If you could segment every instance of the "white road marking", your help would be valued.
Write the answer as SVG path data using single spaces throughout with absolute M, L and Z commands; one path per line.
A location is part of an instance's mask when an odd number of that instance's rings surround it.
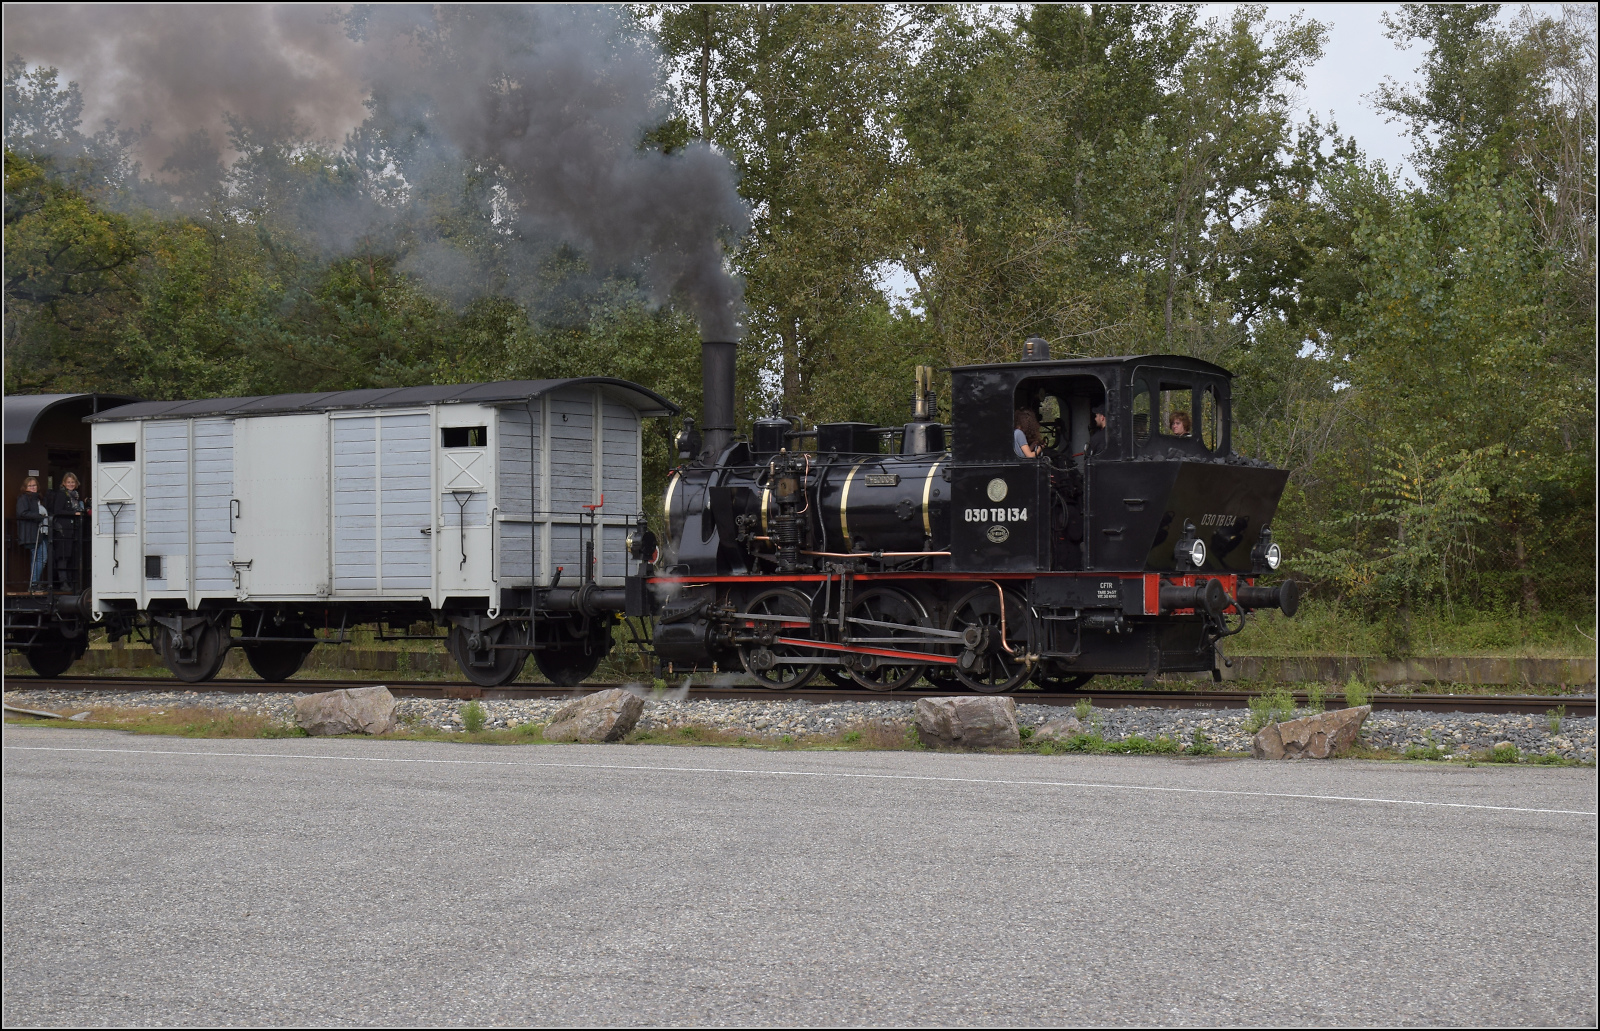
M 194 751 L 178 750 L 4 745 L 4 751 L 48 751 L 212 757 L 300 759 L 304 760 L 579 769 L 846 779 L 1050 787 L 1328 801 L 1336 801 L 1597 817 L 1598 812 L 1374 797 L 1302 794 L 1298 793 L 1060 781 L 840 772 L 836 771 L 763 770 L 736 768 L 654 766 L 650 765 L 519 761 L 475 759 L 431 759 L 375 756 L 330 756 L 293 753 Z

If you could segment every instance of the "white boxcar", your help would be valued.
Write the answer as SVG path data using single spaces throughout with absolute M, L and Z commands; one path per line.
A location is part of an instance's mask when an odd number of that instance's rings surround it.
M 468 675 L 481 682 L 504 681 L 547 636 L 553 653 L 583 639 L 588 658 L 600 633 L 588 623 L 625 583 L 630 562 L 624 540 L 641 519 L 641 419 L 675 413 L 672 403 L 635 383 L 599 377 L 132 404 L 92 417 L 95 499 L 93 607 L 146 622 L 173 671 L 189 680 L 210 677 L 230 645 L 242 646 L 263 676 L 297 668 L 317 630 L 379 619 L 403 624 L 442 615 L 453 625 L 451 644 Z M 552 607 L 562 622 L 556 634 L 534 625 Z

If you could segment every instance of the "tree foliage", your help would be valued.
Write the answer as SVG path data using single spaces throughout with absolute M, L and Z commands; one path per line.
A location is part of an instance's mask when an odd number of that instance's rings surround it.
M 1324 26 L 1245 4 L 1214 20 L 1190 6 L 1079 4 L 1000 8 L 941 5 L 638 4 L 620 47 L 658 46 L 660 121 L 636 145 L 670 152 L 703 139 L 733 160 L 752 225 L 728 256 L 745 283 L 748 336 L 739 361 L 743 417 L 777 407 L 796 419 L 902 421 L 914 366 L 1011 359 L 1024 336 L 1046 336 L 1059 355 L 1183 352 L 1234 370 L 1235 445 L 1291 470 L 1277 537 L 1312 557 L 1298 568 L 1327 592 L 1387 604 L 1582 609 L 1593 600 L 1595 357 L 1595 18 L 1593 6 L 1508 18 L 1499 5 L 1404 5 L 1388 20 L 1392 40 L 1417 52 L 1420 82 L 1380 85 L 1373 99 L 1412 135 L 1421 184 L 1401 183 L 1334 126 L 1294 115 L 1293 93 L 1322 52 Z M 690 313 L 651 295 L 644 267 L 600 267 L 572 241 L 539 238 L 508 210 L 502 171 L 426 148 L 427 119 L 384 95 L 339 147 L 234 119 L 220 141 L 199 127 L 150 175 L 133 160 L 142 129 L 82 126 L 83 98 L 53 70 L 8 63 L 5 77 L 6 391 L 103 389 L 176 397 L 602 373 L 634 379 L 699 410 L 698 333 Z M 659 481 L 671 459 L 665 426 L 651 429 L 647 476 Z M 884 284 L 898 277 L 913 285 L 908 297 L 890 298 Z

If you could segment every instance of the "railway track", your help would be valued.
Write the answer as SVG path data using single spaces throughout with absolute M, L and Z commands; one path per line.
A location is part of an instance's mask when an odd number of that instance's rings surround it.
M 251 679 L 219 679 L 196 685 L 172 679 L 134 678 L 7 676 L 7 689 L 41 689 L 99 691 L 196 691 L 210 693 L 253 694 L 289 691 L 304 693 L 383 684 L 399 697 L 505 700 L 568 697 L 625 684 L 619 683 L 587 683 L 579 689 L 537 684 L 516 684 L 498 688 L 482 688 L 456 683 L 405 681 L 296 680 L 280 684 Z M 1560 705 L 1571 718 L 1596 715 L 1596 700 L 1594 695 L 1542 696 L 1420 694 L 1376 694 L 1372 701 L 1375 710 L 1505 713 L 1547 713 Z M 1071 706 L 1086 698 L 1101 708 L 1144 707 L 1179 708 L 1245 708 L 1256 692 L 1216 690 L 1107 690 L 1061 691 L 1023 690 L 1007 693 L 1019 703 Z M 781 692 L 743 685 L 724 686 L 692 684 L 686 697 L 701 700 L 802 700 L 810 702 L 860 701 L 949 696 L 951 690 L 931 687 L 882 693 L 828 687 Z M 1330 708 L 1342 703 L 1342 696 L 1335 694 L 1324 697 Z M 1305 692 L 1294 693 L 1297 704 L 1308 701 Z

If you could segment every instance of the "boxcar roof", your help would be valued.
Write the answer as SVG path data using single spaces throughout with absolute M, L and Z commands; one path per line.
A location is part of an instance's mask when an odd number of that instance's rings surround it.
M 1076 371 L 1108 366 L 1159 365 L 1171 368 L 1184 368 L 1218 375 L 1231 379 L 1233 374 L 1222 367 L 1206 361 L 1188 356 L 1168 354 L 1142 354 L 1138 355 L 1034 360 L 976 365 L 956 366 L 950 371 L 972 371 L 988 369 L 1007 369 L 1023 371 L 1040 371 L 1061 367 Z
M 102 406 L 123 406 L 138 400 L 127 395 L 80 393 L 70 394 L 13 395 L 4 397 L 4 445 L 23 444 L 29 442 L 34 427 L 46 413 L 58 407 L 77 402 L 90 412 Z
M 215 399 L 142 402 L 92 416 L 86 421 L 101 422 L 169 418 L 240 416 L 318 412 L 347 409 L 411 407 L 422 405 L 450 403 L 513 404 L 526 401 L 562 388 L 590 384 L 606 386 L 622 396 L 644 416 L 676 415 L 679 407 L 653 391 L 631 382 L 609 377 L 582 377 L 563 379 L 501 381 L 493 383 L 432 385 Z M 7 431 L 9 439 L 10 416 L 8 400 Z

